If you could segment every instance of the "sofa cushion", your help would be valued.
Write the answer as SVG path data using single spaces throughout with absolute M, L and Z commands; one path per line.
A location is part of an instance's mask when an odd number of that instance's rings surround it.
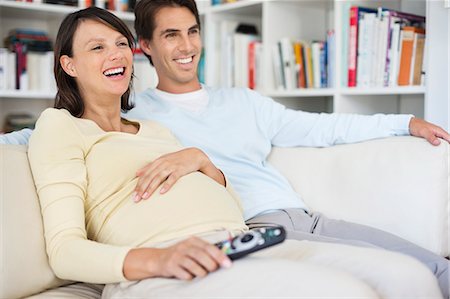
M 57 288 L 40 293 L 26 298 L 27 299 L 60 299 L 64 298 L 65 299 L 100 299 L 104 286 L 104 285 L 91 284 L 83 283 L 75 283 L 73 284 Z
M 42 221 L 39 204 L 28 160 L 25 146 L 11 145 L 0 145 L 0 188 L 1 192 L 0 205 L 1 216 L 0 239 L 1 243 L 0 254 L 0 265 L 1 269 L 0 278 L 0 298 L 18 298 L 41 292 L 47 289 L 63 285 L 65 282 L 56 278 L 49 265 L 46 253 Z

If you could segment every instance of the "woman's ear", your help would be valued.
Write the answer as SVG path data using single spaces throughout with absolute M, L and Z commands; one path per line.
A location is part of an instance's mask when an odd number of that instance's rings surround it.
M 149 44 L 149 41 L 144 39 L 139 39 L 139 45 L 142 51 L 146 54 L 150 56 L 151 56 L 151 48 Z
M 76 69 L 75 69 L 72 58 L 66 55 L 64 55 L 60 57 L 60 63 L 62 68 L 69 76 L 73 77 L 77 77 Z

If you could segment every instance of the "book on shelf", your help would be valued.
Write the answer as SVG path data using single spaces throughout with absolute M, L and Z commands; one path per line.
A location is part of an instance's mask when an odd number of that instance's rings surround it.
M 423 35 L 418 35 L 418 37 L 416 41 L 415 50 L 415 59 L 413 62 L 413 67 L 411 83 L 413 85 L 424 85 L 425 65 L 425 43 L 426 37 Z
M 422 49 L 425 36 L 418 37 L 418 41 L 414 43 L 414 35 L 404 33 L 405 28 L 416 28 L 421 32 L 425 26 L 425 17 L 383 8 L 369 8 L 357 6 L 352 6 L 349 11 L 348 52 L 347 79 L 348 77 L 347 87 L 381 87 L 418 84 L 419 78 L 423 76 L 423 49 Z M 402 47 L 404 35 L 410 38 L 403 53 Z M 418 46 L 417 57 L 415 54 Z M 416 73 L 416 81 L 413 80 Z
M 217 29 L 217 59 L 216 63 L 220 67 L 221 71 L 218 75 L 220 84 L 225 87 L 245 87 L 257 89 L 262 84 L 260 71 L 262 55 L 262 47 L 256 26 L 252 24 L 247 24 L 229 20 L 221 20 Z
M 309 42 L 302 40 L 295 40 L 293 41 L 288 38 L 283 38 L 279 40 L 272 50 L 273 61 L 272 61 L 275 79 L 275 88 L 280 89 L 291 90 L 301 88 L 324 88 L 330 86 L 330 71 L 334 71 L 330 65 L 334 65 L 334 52 L 332 55 L 331 51 L 334 51 L 334 30 L 327 31 L 327 41 L 317 41 Z
M 51 42 L 46 32 L 33 29 L 14 29 L 5 37 L 4 42 L 6 47 L 0 51 L 0 62 L 3 66 L 3 73 L 4 79 L 0 79 L 4 83 L 0 83 L 0 89 L 5 90 L 10 90 L 14 89 L 26 91 L 32 90 L 41 91 L 53 91 L 56 89 L 54 81 L 53 70 L 53 55 Z
M 413 68 L 415 64 L 415 54 L 419 38 L 421 40 L 420 44 L 423 44 L 425 37 L 425 30 L 422 28 L 408 26 L 403 28 L 401 32 L 400 42 L 401 44 L 400 49 L 400 62 L 398 76 L 398 85 L 401 86 L 407 85 L 411 85 L 414 71 Z M 422 64 L 420 61 L 420 65 Z
M 367 14 L 373 14 L 377 12 L 376 9 L 357 6 L 351 6 L 349 16 L 349 21 L 348 54 L 348 81 L 347 83 L 349 87 L 355 87 L 357 84 L 357 68 L 358 42 L 360 33 L 359 32 L 359 24 L 361 19 Z
M 294 51 L 296 68 L 297 86 L 299 88 L 306 88 L 305 67 L 304 63 L 303 50 L 303 45 L 300 41 L 296 41 L 295 43 L 294 41 Z
M 36 118 L 32 115 L 28 113 L 13 113 L 6 115 L 3 131 L 6 133 L 15 131 L 20 130 L 26 128 L 34 129 L 36 121 Z
M 335 70 L 336 65 L 335 60 L 336 55 L 335 40 L 335 31 L 333 30 L 328 30 L 327 32 L 326 49 L 326 59 L 325 64 L 326 62 L 326 67 L 327 87 L 333 88 L 334 87 L 335 77 Z
M 288 90 L 292 90 L 292 89 L 296 88 L 297 84 L 295 67 L 294 48 L 293 43 L 290 39 L 285 37 L 279 41 L 279 46 L 281 50 L 282 71 L 284 72 L 284 82 L 283 86 Z
M 262 84 L 261 72 L 262 56 L 262 43 L 258 40 L 254 40 L 249 43 L 248 50 L 248 87 L 251 89 L 259 89 Z
M 241 0 L 211 0 L 211 5 L 219 5 L 228 3 L 232 3 L 240 1 Z
M 276 43 L 276 44 L 272 46 L 272 61 L 274 72 L 273 71 L 274 75 L 275 88 L 276 90 L 280 90 L 284 89 L 284 72 L 282 72 L 282 64 L 280 52 L 280 47 L 279 43 Z

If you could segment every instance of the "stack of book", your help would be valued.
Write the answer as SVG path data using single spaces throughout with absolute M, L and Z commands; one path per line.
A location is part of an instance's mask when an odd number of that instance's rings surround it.
M 36 118 L 32 115 L 28 113 L 12 113 L 14 114 L 9 114 L 6 116 L 4 125 L 3 130 L 6 134 L 7 133 L 19 130 L 26 128 L 34 129 L 35 124 L 36 122 Z
M 52 45 L 46 32 L 33 29 L 15 29 L 10 31 L 4 42 L 6 47 L 0 49 L 0 90 L 18 89 L 21 90 L 32 90 L 55 91 L 55 86 L 53 72 L 53 59 Z
M 253 89 L 260 89 L 263 83 L 261 76 L 262 44 L 257 29 L 254 25 L 240 23 L 236 21 L 226 20 L 222 20 L 219 26 L 219 44 L 220 42 L 218 57 L 220 57 L 220 80 L 221 86 L 228 87 L 247 87 Z
M 327 41 L 314 41 L 310 42 L 300 41 L 293 41 L 288 38 L 282 38 L 272 49 L 276 89 L 281 90 L 291 90 L 301 88 L 324 88 L 333 86 L 334 60 L 334 31 L 330 30 L 327 34 Z
M 352 6 L 349 12 L 348 53 L 348 87 L 386 87 L 412 85 L 422 85 L 424 81 L 425 68 L 424 63 L 425 37 L 425 17 L 383 8 L 378 9 Z
M 231 3 L 236 2 L 241 0 L 211 0 L 211 4 L 214 5 L 218 5 L 227 3 Z

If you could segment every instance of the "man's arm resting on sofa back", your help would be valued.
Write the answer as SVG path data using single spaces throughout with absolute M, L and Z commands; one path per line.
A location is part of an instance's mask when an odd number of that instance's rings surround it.
M 7 144 L 24 145 L 28 145 L 28 141 L 33 131 L 30 129 L 22 129 L 22 130 L 2 135 L 0 135 L 0 144 Z
M 412 117 L 410 121 L 409 126 L 410 135 L 425 138 L 429 142 L 434 145 L 439 145 L 440 142 L 438 138 L 441 138 L 445 140 L 450 143 L 450 135 L 446 131 L 439 127 L 433 124 L 417 118 Z M 0 135 L 0 144 L 8 144 L 27 145 L 30 137 L 33 131 L 30 129 L 22 129 L 22 130 L 9 133 L 4 135 Z

